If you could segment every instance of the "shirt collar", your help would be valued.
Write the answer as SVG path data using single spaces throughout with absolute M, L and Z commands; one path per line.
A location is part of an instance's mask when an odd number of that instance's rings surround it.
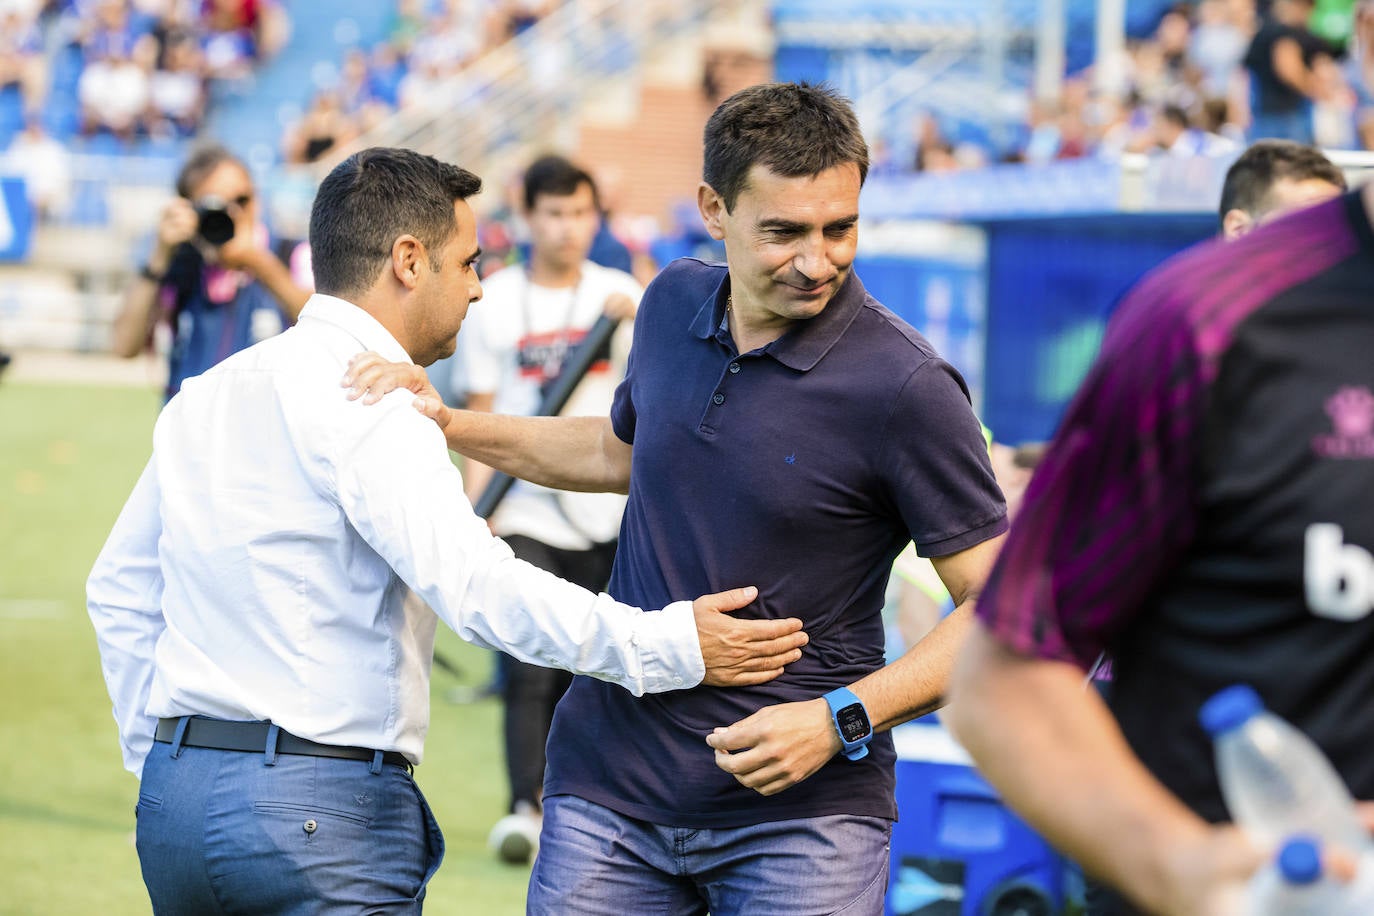
M 798 371 L 807 371 L 813 368 L 840 338 L 859 312 L 867 298 L 866 288 L 851 267 L 850 274 L 819 316 L 795 324 L 781 336 L 764 347 L 764 351 L 782 364 Z M 725 323 L 725 305 L 728 295 L 728 272 L 701 305 L 690 326 L 693 334 L 703 340 L 719 335 L 724 342 L 729 340 Z
M 307 301 L 300 314 L 299 321 L 319 321 L 336 326 L 355 338 L 364 350 L 372 350 L 391 362 L 413 363 L 411 357 L 389 332 L 370 314 L 347 300 L 315 292 Z

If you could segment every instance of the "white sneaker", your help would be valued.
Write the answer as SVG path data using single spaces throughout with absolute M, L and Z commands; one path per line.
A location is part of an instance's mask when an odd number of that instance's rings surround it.
M 515 812 L 504 817 L 496 823 L 489 834 L 488 845 L 502 862 L 521 865 L 530 863 L 537 853 L 542 819 L 529 802 L 517 802 Z

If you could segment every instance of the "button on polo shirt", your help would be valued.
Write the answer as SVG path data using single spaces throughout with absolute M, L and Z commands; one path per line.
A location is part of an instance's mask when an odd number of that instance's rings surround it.
M 781 819 L 837 814 L 894 817 L 891 738 L 880 734 L 862 762 L 837 757 L 806 781 L 772 797 L 759 796 L 716 767 L 704 736 L 768 704 L 813 698 L 857 680 L 883 664 L 884 632 L 880 614 L 891 562 L 909 539 L 928 557 L 955 553 L 1005 531 L 1005 511 L 964 383 L 919 334 L 870 297 L 852 274 L 823 312 L 754 352 L 739 354 L 723 318 L 728 286 L 726 267 L 687 259 L 672 263 L 648 289 L 638 314 L 628 370 L 611 410 L 614 433 L 634 447 L 629 498 L 609 593 L 644 607 L 739 586 L 757 585 L 761 594 L 739 617 L 801 617 L 812 641 L 781 677 L 760 687 L 673 691 L 640 702 L 621 689 L 579 677 L 557 708 L 550 743 L 546 794 L 574 794 L 635 818 L 685 827 L 728 827 Z

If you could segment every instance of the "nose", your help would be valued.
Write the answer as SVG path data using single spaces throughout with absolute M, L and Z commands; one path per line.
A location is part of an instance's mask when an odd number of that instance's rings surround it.
M 831 260 L 823 237 L 805 239 L 793 260 L 793 265 L 796 270 L 814 284 L 821 284 L 833 279 L 837 271 Z

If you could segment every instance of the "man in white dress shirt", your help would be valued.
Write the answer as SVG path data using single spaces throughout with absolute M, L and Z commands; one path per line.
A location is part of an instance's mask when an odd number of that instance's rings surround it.
M 155 913 L 417 911 L 443 850 L 441 834 L 409 773 L 422 756 L 436 615 L 468 641 L 619 684 L 636 694 L 710 684 L 766 682 L 801 654 L 800 621 L 736 620 L 722 613 L 754 599 L 751 586 L 646 613 L 574 586 L 516 559 L 472 512 L 437 427 L 414 410 L 405 391 L 369 409 L 338 387 L 349 358 L 362 349 L 423 365 L 450 354 L 469 304 L 480 297 L 476 224 L 467 200 L 481 188 L 476 175 L 411 151 L 371 148 L 346 159 L 321 184 L 309 225 L 317 289 L 294 327 L 189 380 L 156 422 L 153 453 L 91 573 L 87 596 L 127 768 L 141 779 L 136 844 Z M 434 611 L 402 601 L 407 585 Z

